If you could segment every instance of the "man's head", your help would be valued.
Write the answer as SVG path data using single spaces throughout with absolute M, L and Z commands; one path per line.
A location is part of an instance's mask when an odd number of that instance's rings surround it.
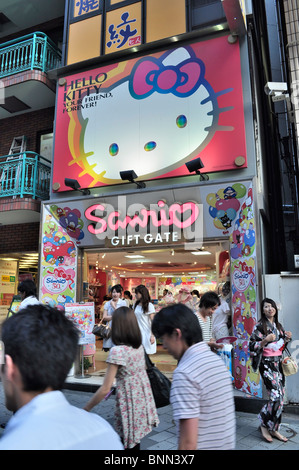
M 45 305 L 31 305 L 3 322 L 1 334 L 5 350 L 5 363 L 2 367 L 1 376 L 4 386 L 8 408 L 15 412 L 20 406 L 17 402 L 22 394 L 36 394 L 51 390 L 60 390 L 63 386 L 68 373 L 75 359 L 78 342 L 78 331 L 72 322 L 66 318 L 63 312 Z
M 188 307 L 179 303 L 171 305 L 160 310 L 155 316 L 152 325 L 152 331 L 155 336 L 162 339 L 164 348 L 168 350 L 176 359 L 180 359 L 184 352 L 192 345 L 202 341 L 202 332 L 197 317 Z
M 202 296 L 200 300 L 199 307 L 201 311 L 201 313 L 205 316 L 211 316 L 221 303 L 219 298 L 217 294 L 213 291 L 209 291 L 202 295 Z
M 21 294 L 22 300 L 27 297 L 32 296 L 37 297 L 37 292 L 35 283 L 30 279 L 25 279 L 25 280 L 21 282 L 18 286 L 18 292 Z

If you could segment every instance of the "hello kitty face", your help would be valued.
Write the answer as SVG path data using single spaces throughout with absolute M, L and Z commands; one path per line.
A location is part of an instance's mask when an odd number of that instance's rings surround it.
M 85 122 L 84 147 L 87 165 L 107 183 L 120 181 L 120 171 L 133 169 L 139 177 L 148 179 L 166 173 L 179 167 L 191 159 L 196 157 L 212 138 L 217 129 L 219 111 L 216 94 L 205 78 L 205 65 L 189 47 L 182 47 L 164 54 L 160 58 L 150 57 L 143 58 L 136 62 L 130 75 L 108 88 L 101 88 L 99 92 L 107 97 L 100 100 L 96 93 L 83 97 L 81 112 Z

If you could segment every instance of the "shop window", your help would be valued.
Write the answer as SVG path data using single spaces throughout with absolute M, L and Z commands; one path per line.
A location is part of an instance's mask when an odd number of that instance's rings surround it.
M 191 10 L 190 14 L 191 20 L 191 29 L 197 29 L 204 26 L 207 26 L 216 22 L 220 23 L 226 21 L 226 19 L 221 0 L 191 0 Z
M 185 0 L 164 0 L 162 3 L 161 0 L 148 0 L 146 4 L 146 43 L 182 34 L 186 32 L 186 5 Z
M 68 65 L 102 55 L 125 50 L 131 47 L 179 35 L 189 31 L 210 25 L 226 22 L 226 19 L 221 0 L 162 0 L 71 0 L 69 14 L 68 54 L 67 59 Z
M 38 153 L 50 162 L 52 161 L 53 149 L 53 132 L 48 132 L 39 135 L 39 146 Z

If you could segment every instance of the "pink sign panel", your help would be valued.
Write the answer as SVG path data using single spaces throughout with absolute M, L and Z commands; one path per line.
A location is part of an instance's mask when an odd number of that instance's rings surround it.
M 141 180 L 174 177 L 189 174 L 185 163 L 198 157 L 202 160 L 206 172 L 212 172 L 236 169 L 235 159 L 242 156 L 243 167 L 247 166 L 242 84 L 239 43 L 229 44 L 226 36 L 124 61 L 60 79 L 57 101 L 53 180 L 60 191 L 69 190 L 64 184 L 64 177 L 76 179 L 83 188 L 123 183 L 120 177 L 120 171 L 133 170 Z

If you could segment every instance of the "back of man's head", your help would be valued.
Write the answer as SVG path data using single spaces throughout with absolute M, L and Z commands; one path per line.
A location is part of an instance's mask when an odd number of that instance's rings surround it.
M 161 337 L 165 334 L 171 335 L 176 329 L 180 329 L 182 334 L 182 338 L 189 347 L 192 345 L 202 341 L 202 332 L 196 315 L 184 304 L 179 303 L 177 304 L 173 304 L 162 309 L 155 315 L 152 325 L 152 332 L 157 338 Z
M 22 378 L 23 386 L 23 391 L 32 391 L 43 392 L 49 387 L 55 390 L 60 390 L 63 386 L 68 373 L 71 368 L 76 356 L 78 341 L 78 330 L 71 321 L 66 318 L 63 312 L 45 305 L 31 305 L 4 321 L 1 335 L 5 350 L 5 355 L 9 355 L 19 370 Z
M 21 282 L 18 286 L 18 292 L 25 294 L 25 298 L 32 296 L 37 297 L 37 292 L 35 283 L 30 279 L 25 279 L 25 280 Z

